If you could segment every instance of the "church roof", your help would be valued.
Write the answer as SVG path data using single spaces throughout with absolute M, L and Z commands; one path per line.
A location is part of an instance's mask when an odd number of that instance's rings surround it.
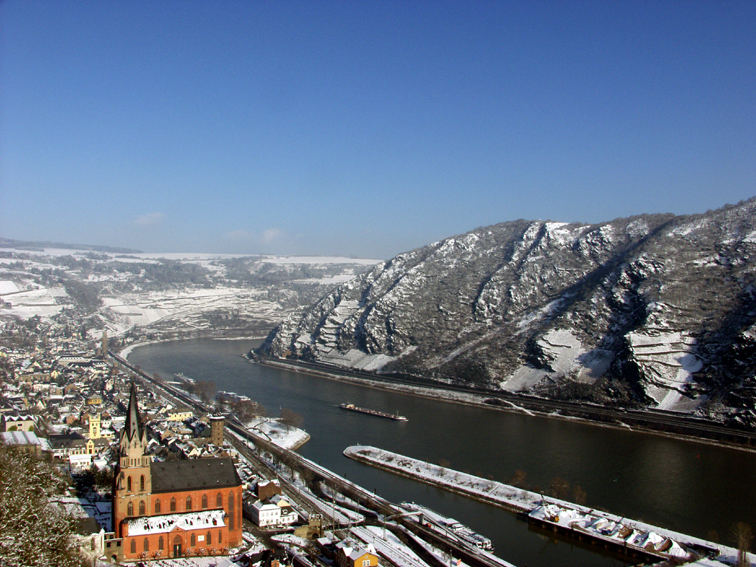
M 203 458 L 199 459 L 158 462 L 152 462 L 150 466 L 152 481 L 152 492 L 157 493 L 222 488 L 240 486 L 241 482 L 231 458 Z
M 134 518 L 127 521 L 129 536 L 147 535 L 163 533 L 168 533 L 178 528 L 186 531 L 221 527 L 225 526 L 224 517 L 225 513 L 222 509 L 197 512 L 191 512 Z

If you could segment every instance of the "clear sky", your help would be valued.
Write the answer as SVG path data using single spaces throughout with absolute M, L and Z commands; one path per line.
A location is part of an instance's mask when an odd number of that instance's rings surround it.
M 706 1 L 389 1 L 60 1 L 6 0 L 0 4 L 0 237 L 114 245 L 153 251 L 331 254 L 386 258 L 440 238 L 490 224 L 519 218 L 597 222 L 644 212 L 696 213 L 756 196 L 756 2 Z

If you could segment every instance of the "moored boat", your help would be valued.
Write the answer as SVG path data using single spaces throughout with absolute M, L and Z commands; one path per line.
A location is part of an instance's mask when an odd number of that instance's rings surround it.
M 397 421 L 407 421 L 407 417 L 396 414 L 393 414 L 373 409 L 361 407 L 351 403 L 342 403 L 339 407 L 343 409 L 356 412 Z

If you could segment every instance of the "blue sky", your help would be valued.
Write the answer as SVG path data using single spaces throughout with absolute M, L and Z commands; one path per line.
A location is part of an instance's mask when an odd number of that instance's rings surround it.
M 756 196 L 756 2 L 675 1 L 371 2 L 28 1 L 8 0 L 0 4 L 0 237 L 128 246 L 148 251 L 327 254 L 384 257 L 481 226 L 520 218 L 596 222 L 646 212 L 696 213 Z

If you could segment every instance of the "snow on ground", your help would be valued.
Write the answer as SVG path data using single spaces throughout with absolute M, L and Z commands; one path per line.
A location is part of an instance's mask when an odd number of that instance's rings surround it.
M 395 565 L 400 565 L 403 567 L 428 567 L 428 564 L 422 560 L 408 547 L 389 530 L 374 526 L 367 526 L 363 527 L 354 527 L 350 529 L 350 533 L 365 544 L 372 544 L 375 548 L 377 554 L 391 562 Z
M 340 329 L 346 320 L 356 312 L 359 307 L 358 302 L 351 300 L 343 301 L 336 305 L 325 321 L 321 328 L 317 338 L 317 343 L 322 347 L 331 348 L 327 346 L 335 343 Z M 337 364 L 343 364 L 339 362 L 334 362 Z
M 542 496 L 539 494 L 437 465 L 369 446 L 352 446 L 343 451 L 345 455 L 351 458 L 359 457 L 373 463 L 406 473 L 410 474 L 418 479 L 437 485 L 500 505 L 506 508 L 522 511 L 529 511 L 542 501 Z
M 281 307 L 276 303 L 266 300 L 266 291 L 257 289 L 244 289 L 235 287 L 220 286 L 210 289 L 200 288 L 124 294 L 116 297 L 106 295 L 102 298 L 106 313 L 111 314 L 108 325 L 109 330 L 117 334 L 135 326 L 144 326 L 166 319 L 184 318 L 198 316 L 205 312 L 216 310 L 226 311 L 243 307 L 245 312 L 253 312 L 260 317 L 273 317 L 281 312 Z M 186 322 L 191 326 L 191 320 Z
M 2 280 L 0 283 L 0 296 L 5 294 L 14 293 L 20 291 L 16 284 L 14 282 L 7 280 Z
M 22 319 L 27 319 L 38 315 L 41 317 L 51 317 L 59 313 L 64 306 L 58 302 L 56 298 L 66 296 L 64 288 L 52 288 L 36 287 L 38 288 L 23 291 L 4 297 L 5 304 L 0 309 L 0 314 L 16 316 Z
M 503 390 L 514 392 L 525 391 L 536 385 L 547 377 L 548 373 L 542 369 L 538 369 L 527 365 L 521 365 L 515 372 L 500 382 L 500 386 Z
M 646 393 L 656 401 L 659 408 L 675 411 L 691 412 L 699 405 L 700 400 L 690 398 L 684 394 L 686 385 L 693 381 L 693 373 L 701 370 L 703 363 L 693 353 L 696 343 L 696 339 L 682 332 L 634 332 L 627 335 L 633 356 L 639 365 L 643 366 L 651 382 L 645 386 Z
M 635 545 L 645 546 L 648 542 L 658 546 L 664 538 L 671 541 L 671 554 L 678 557 L 682 546 L 696 545 L 719 551 L 718 561 L 713 564 L 718 567 L 735 564 L 737 550 L 720 544 L 612 514 L 517 488 L 513 486 L 486 479 L 370 446 L 350 446 L 343 453 L 350 458 L 358 457 L 372 464 L 387 468 L 425 482 L 506 508 L 530 513 L 549 505 L 566 510 L 565 521 L 581 517 L 592 522 L 590 526 L 603 536 L 602 530 L 611 527 L 616 535 L 624 541 L 631 539 Z M 756 559 L 756 555 L 749 554 L 750 559 Z M 625 536 L 628 529 L 631 533 Z
M 520 320 L 517 325 L 520 331 L 524 330 L 532 323 L 547 320 L 557 313 L 563 302 L 568 298 L 568 293 L 564 296 L 551 301 L 543 307 L 536 311 L 525 314 Z
M 553 503 L 549 503 L 537 507 L 528 515 L 535 519 L 545 520 L 568 529 L 585 533 L 601 540 L 608 540 L 620 543 L 624 546 L 634 546 L 676 560 L 685 560 L 693 557 L 678 542 L 668 537 L 663 536 L 652 530 L 641 531 L 634 527 L 632 521 L 616 521 L 607 517 L 601 513 L 596 514 L 575 508 L 562 506 Z
M 501 381 L 500 386 L 505 390 L 514 392 L 527 390 L 548 377 L 571 376 L 583 383 L 592 383 L 605 373 L 609 367 L 614 355 L 609 351 L 601 349 L 586 351 L 579 338 L 569 330 L 563 329 L 552 329 L 538 340 L 538 344 L 549 359 L 552 371 L 522 365 L 513 374 Z
M 575 237 L 575 231 L 573 230 L 567 229 L 568 223 L 562 222 L 546 222 L 544 225 L 546 231 L 549 239 L 556 244 L 565 246 L 572 243 Z
M 433 555 L 440 563 L 445 564 L 453 565 L 457 567 L 469 567 L 469 565 L 460 559 L 456 559 L 452 556 L 431 544 L 419 537 L 415 536 L 412 532 L 409 531 L 405 534 L 414 541 L 419 546 L 425 549 L 429 553 Z
M 305 278 L 300 281 L 320 285 L 332 285 L 352 279 L 355 273 L 379 262 L 378 260 L 323 256 L 313 257 L 292 257 L 207 253 L 119 253 L 77 249 L 49 248 L 34 250 L 7 248 L 8 253 L 17 254 L 19 258 L 1 258 L 0 264 L 19 264 L 20 269 L 4 271 L 0 283 L 0 293 L 5 303 L 0 314 L 27 319 L 34 316 L 51 317 L 61 312 L 63 304 L 72 304 L 71 298 L 58 302 L 55 298 L 68 296 L 63 288 L 50 288 L 46 294 L 43 287 L 38 285 L 40 270 L 46 269 L 64 272 L 73 279 L 99 284 L 133 282 L 138 289 L 145 274 L 136 274 L 117 268 L 121 263 L 159 263 L 167 260 L 199 265 L 211 273 L 216 280 L 223 280 L 226 276 L 225 259 L 243 258 L 256 265 L 266 263 L 279 265 L 281 270 L 303 264 L 313 266 L 319 265 L 326 274 L 321 278 Z M 181 324 L 193 328 L 192 317 L 200 317 L 203 312 L 216 311 L 242 311 L 240 315 L 261 319 L 278 320 L 288 312 L 278 303 L 268 300 L 270 290 L 266 287 L 242 287 L 231 282 L 211 289 L 180 286 L 176 289 L 159 292 L 140 291 L 103 297 L 104 307 L 100 310 L 109 332 L 118 335 L 135 326 L 144 326 L 168 319 L 190 317 Z M 66 256 L 96 264 L 105 269 L 89 273 L 70 268 L 61 258 Z M 199 322 L 201 328 L 207 328 L 207 321 Z
M 311 278 L 292 280 L 292 283 L 305 283 L 309 284 L 332 285 L 337 285 L 349 281 L 355 277 L 355 273 L 341 273 L 343 274 L 338 274 L 321 278 Z
M 378 370 L 390 362 L 398 358 L 382 354 L 368 354 L 356 349 L 351 349 L 345 353 L 341 353 L 336 348 L 319 357 L 323 362 L 341 366 L 365 370 Z
M 303 445 L 310 439 L 310 435 L 305 431 L 296 427 L 285 424 L 274 418 L 262 417 L 258 417 L 245 423 L 245 428 L 251 430 L 279 446 L 283 448 L 293 450 Z
M 638 219 L 631 222 L 627 225 L 627 233 L 634 237 L 642 236 L 648 233 L 649 229 L 648 225 L 646 221 L 642 219 Z
M 260 258 L 263 262 L 278 264 L 355 264 L 369 266 L 383 262 L 384 260 L 355 258 L 332 256 L 265 256 Z

